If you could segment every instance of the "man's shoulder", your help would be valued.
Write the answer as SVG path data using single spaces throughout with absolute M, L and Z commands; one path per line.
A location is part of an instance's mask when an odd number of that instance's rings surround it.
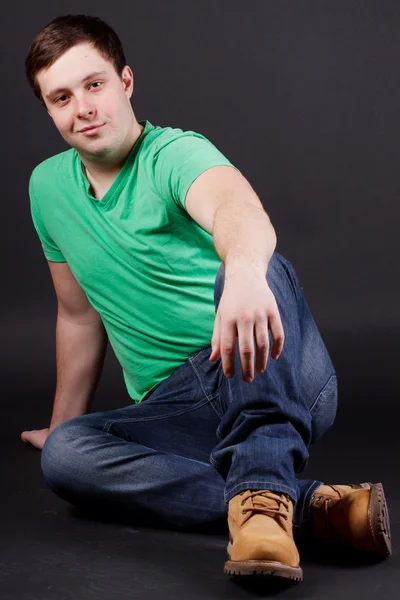
M 152 150 L 156 153 L 175 141 L 182 140 L 186 140 L 187 142 L 191 139 L 201 138 L 199 139 L 205 140 L 206 138 L 200 133 L 190 130 L 185 130 L 177 127 L 167 126 L 166 127 L 156 126 L 149 133 L 147 137 L 148 146 L 151 146 Z
M 77 152 L 72 148 L 70 149 L 47 158 L 40 163 L 33 169 L 30 180 L 30 185 L 34 182 L 35 187 L 42 184 L 51 185 L 56 183 L 58 175 L 68 172 L 71 168 Z

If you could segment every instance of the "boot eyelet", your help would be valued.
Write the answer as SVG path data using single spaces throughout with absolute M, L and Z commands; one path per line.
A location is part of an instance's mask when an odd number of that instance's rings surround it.
M 241 491 L 239 495 L 242 496 L 245 492 L 246 491 L 242 491 L 242 493 Z
M 242 500 L 241 505 L 243 506 L 245 504 L 246 500 Z
M 246 514 L 247 510 L 245 508 L 243 511 L 242 509 L 242 513 L 243 515 Z

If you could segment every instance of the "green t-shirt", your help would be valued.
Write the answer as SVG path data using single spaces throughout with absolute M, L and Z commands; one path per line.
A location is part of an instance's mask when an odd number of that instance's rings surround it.
M 48 261 L 66 262 L 91 303 L 100 315 L 112 347 L 121 366 L 129 396 L 137 403 L 195 352 L 210 344 L 215 316 L 213 293 L 215 277 L 221 261 L 214 247 L 212 236 L 193 220 L 185 209 L 185 198 L 190 185 L 201 173 L 214 166 L 231 164 L 212 143 L 200 134 L 175 128 L 154 126 L 148 121 L 140 121 L 144 129 L 111 187 L 101 200 L 93 198 L 78 152 L 72 149 L 47 159 L 34 169 L 29 186 L 32 219 Z

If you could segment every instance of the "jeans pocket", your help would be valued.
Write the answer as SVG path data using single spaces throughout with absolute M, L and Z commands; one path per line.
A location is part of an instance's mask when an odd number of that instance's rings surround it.
M 332 374 L 311 407 L 310 411 L 312 418 L 312 432 L 311 443 L 315 442 L 324 435 L 333 424 L 336 416 L 338 401 L 338 391 L 337 378 L 336 374 Z
M 188 360 L 189 360 L 192 366 L 194 362 L 205 360 L 205 358 L 209 358 L 210 354 L 211 356 L 212 348 L 210 344 L 209 346 L 205 347 L 200 350 L 197 351 L 190 356 Z

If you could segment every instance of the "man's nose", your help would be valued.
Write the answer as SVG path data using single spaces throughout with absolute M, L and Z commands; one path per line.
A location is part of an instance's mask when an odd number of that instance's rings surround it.
M 94 105 L 86 100 L 87 99 L 82 99 L 77 101 L 77 116 L 80 118 L 87 118 L 92 117 L 95 113 L 96 111 Z

